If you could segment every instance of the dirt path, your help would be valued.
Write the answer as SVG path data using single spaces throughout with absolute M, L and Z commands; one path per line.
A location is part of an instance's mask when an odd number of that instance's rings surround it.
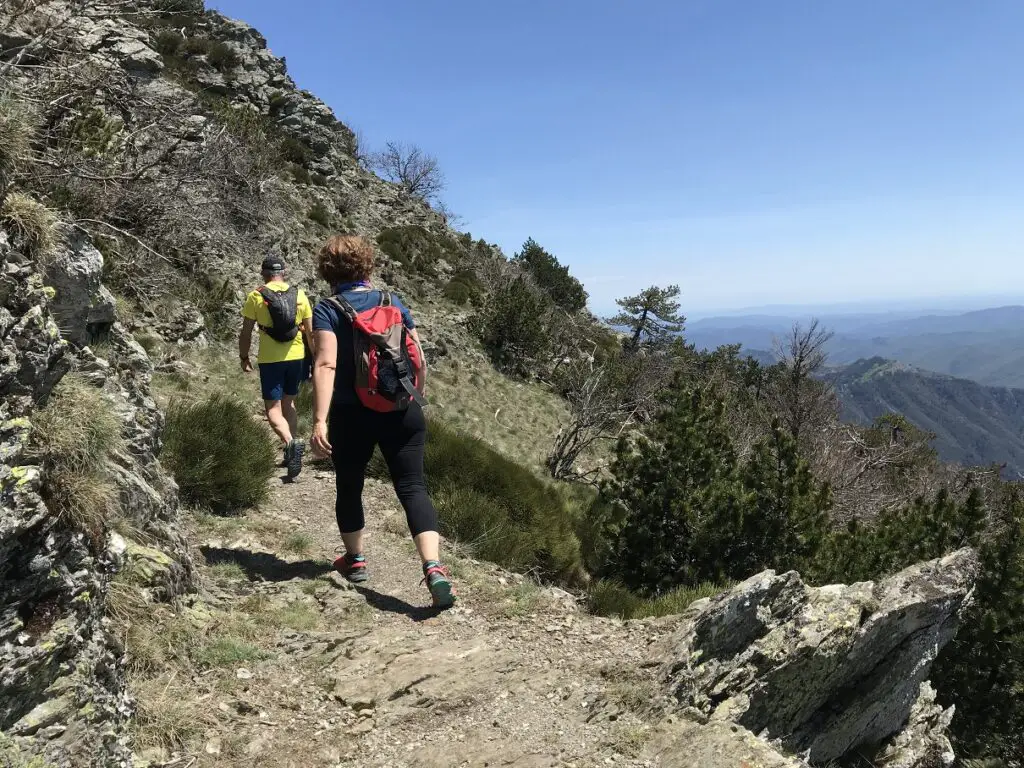
M 656 688 L 641 664 L 648 645 L 666 631 L 648 623 L 623 624 L 582 614 L 570 595 L 462 556 L 449 546 L 444 556 L 453 573 L 460 601 L 451 611 L 433 611 L 397 500 L 390 486 L 368 480 L 365 493 L 371 578 L 364 588 L 351 586 L 329 569 L 340 540 L 333 518 L 333 474 L 310 466 L 296 484 L 274 481 L 270 501 L 245 519 L 208 525 L 197 533 L 207 586 L 191 611 L 202 613 L 204 606 L 258 626 L 263 658 L 242 659 L 194 681 L 209 722 L 198 747 L 163 765 L 303 767 L 322 766 L 653 766 L 661 764 L 646 754 Z

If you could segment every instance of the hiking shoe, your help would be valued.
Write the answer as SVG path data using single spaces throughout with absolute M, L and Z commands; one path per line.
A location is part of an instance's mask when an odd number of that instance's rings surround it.
M 365 555 L 350 555 L 346 553 L 335 560 L 333 566 L 335 570 L 349 581 L 355 583 L 365 582 L 369 577 Z
M 449 608 L 455 603 L 456 599 L 448 570 L 437 561 L 429 561 L 423 565 L 424 579 L 431 594 L 433 606 L 437 608 Z
M 286 457 L 287 477 L 292 480 L 301 473 L 302 467 L 302 459 L 304 452 L 304 443 L 293 439 L 286 448 Z

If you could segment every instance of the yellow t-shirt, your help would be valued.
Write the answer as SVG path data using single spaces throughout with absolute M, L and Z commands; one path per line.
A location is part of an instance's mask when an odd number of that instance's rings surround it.
M 270 314 L 260 293 L 254 290 L 247 297 L 242 309 L 242 317 L 255 321 L 261 328 L 258 358 L 258 363 L 270 363 L 301 360 L 305 357 L 305 348 L 302 332 L 298 333 L 290 342 L 279 342 L 270 337 L 261 327 L 273 325 Z M 312 317 L 312 309 L 305 293 L 300 288 L 297 292 L 296 325 L 300 327 L 303 321 Z M 288 284 L 282 281 L 270 281 L 265 285 L 269 289 L 280 292 L 288 290 Z

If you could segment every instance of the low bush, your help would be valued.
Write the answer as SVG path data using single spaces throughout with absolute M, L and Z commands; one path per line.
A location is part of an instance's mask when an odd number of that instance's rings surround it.
M 693 587 L 680 587 L 653 598 L 644 598 L 617 581 L 611 580 L 599 580 L 590 588 L 588 595 L 588 610 L 595 615 L 621 618 L 625 620 L 649 617 L 657 617 L 682 613 L 695 601 L 719 594 L 729 587 L 711 583 L 703 583 Z
M 209 53 L 213 45 L 213 41 L 208 38 L 199 36 L 195 36 L 185 39 L 182 47 L 185 53 L 193 56 L 206 55 Z
M 285 160 L 299 165 L 303 165 L 311 159 L 313 153 L 310 147 L 303 142 L 291 136 L 284 136 L 279 143 L 280 154 Z
M 301 165 L 290 163 L 287 169 L 290 174 L 293 181 L 300 184 L 312 184 L 312 177 L 309 171 Z
M 26 255 L 43 263 L 51 256 L 57 240 L 57 219 L 56 214 L 40 202 L 22 193 L 10 193 L 0 207 L 0 224 L 12 234 L 13 245 L 23 250 Z
M 270 114 L 276 114 L 282 110 L 290 101 L 287 94 L 281 91 L 275 91 L 271 96 L 268 103 Z
M 160 29 L 155 34 L 153 40 L 153 47 L 160 53 L 165 56 L 174 56 L 178 54 L 184 46 L 185 39 L 178 30 L 170 29 Z
M 254 506 L 266 498 L 268 481 L 274 472 L 277 452 L 267 429 L 252 418 L 249 408 L 240 401 L 218 393 L 198 402 L 174 401 L 168 408 L 162 459 L 175 476 L 183 497 L 193 504 L 219 512 L 230 512 Z
M 211 65 L 215 67 L 220 73 L 226 73 L 238 66 L 240 62 L 239 56 L 236 50 L 225 42 L 220 41 L 216 41 L 211 44 L 207 53 L 207 59 Z
M 327 207 L 318 201 L 311 207 L 307 213 L 307 217 L 312 221 L 320 225 L 325 228 L 329 229 L 331 225 L 331 214 Z
M 43 461 L 44 471 L 43 496 L 54 513 L 74 527 L 88 531 L 95 541 L 100 539 L 118 503 L 117 488 L 107 470 L 107 463 L 112 455 L 123 448 L 122 424 L 101 391 L 76 375 L 68 375 L 57 386 L 46 405 L 33 416 L 33 449 Z
M 377 242 L 381 250 L 391 258 L 414 271 L 433 277 L 437 274 L 437 262 L 442 259 L 452 263 L 458 262 L 464 255 L 460 243 L 454 238 L 441 234 L 435 234 L 420 226 L 410 225 L 385 229 L 377 236 Z
M 556 488 L 546 483 L 527 469 L 504 457 L 479 440 L 465 435 L 436 420 L 431 420 L 424 462 L 428 487 L 439 513 L 441 532 L 467 546 L 475 556 L 521 572 L 531 571 L 537 576 L 577 585 L 585 580 L 575 528 L 574 510 Z M 387 469 L 378 452 L 371 469 L 377 477 L 387 477 Z
M 444 296 L 457 305 L 478 304 L 483 294 L 483 287 L 473 270 L 464 268 L 457 271 L 448 282 L 443 289 Z

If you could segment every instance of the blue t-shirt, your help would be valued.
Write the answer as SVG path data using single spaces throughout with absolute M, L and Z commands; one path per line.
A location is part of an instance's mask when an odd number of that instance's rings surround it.
M 345 404 L 359 404 L 354 385 L 355 375 L 354 345 L 351 324 L 340 310 L 325 299 L 319 302 L 313 312 L 313 331 L 333 331 L 338 337 L 338 355 L 336 367 L 334 403 Z M 346 286 L 339 286 L 342 290 L 334 294 L 341 296 L 359 313 L 378 305 L 381 301 L 382 293 L 377 289 L 363 290 L 345 290 Z M 411 330 L 416 327 L 411 313 L 396 294 L 391 293 L 392 304 L 400 310 L 405 327 Z

